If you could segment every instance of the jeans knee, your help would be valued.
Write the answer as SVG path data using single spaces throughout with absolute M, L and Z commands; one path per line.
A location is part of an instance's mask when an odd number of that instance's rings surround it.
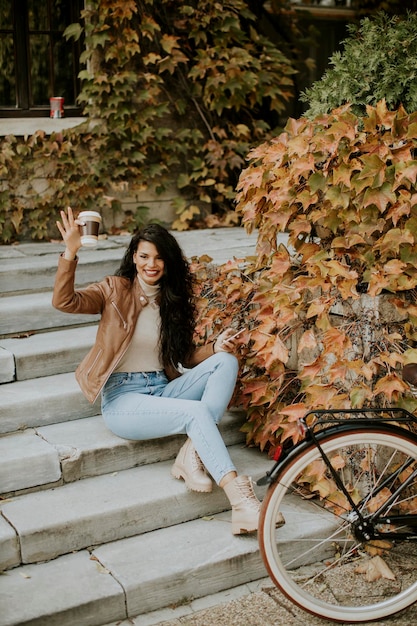
M 238 360 L 236 356 L 230 353 L 226 352 L 219 352 L 214 356 L 218 357 L 218 361 L 220 365 L 224 366 L 229 369 L 230 373 L 236 376 L 238 371 L 239 365 Z

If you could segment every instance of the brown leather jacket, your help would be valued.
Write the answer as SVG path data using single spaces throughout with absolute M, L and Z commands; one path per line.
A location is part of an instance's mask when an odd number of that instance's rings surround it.
M 75 272 L 78 260 L 69 261 L 60 255 L 55 282 L 52 302 L 53 306 L 63 312 L 81 314 L 102 314 L 98 329 L 95 344 L 78 367 L 75 374 L 82 391 L 90 402 L 95 402 L 104 385 L 126 351 L 130 343 L 138 317 L 142 309 L 147 303 L 147 298 L 141 289 L 138 280 L 131 283 L 129 279 L 116 276 L 108 276 L 101 282 L 92 284 L 84 289 L 74 290 Z M 213 344 L 209 343 L 194 350 L 189 362 L 182 364 L 187 368 L 193 367 L 213 354 Z M 168 378 L 173 379 L 181 374 L 174 368 L 166 372 Z

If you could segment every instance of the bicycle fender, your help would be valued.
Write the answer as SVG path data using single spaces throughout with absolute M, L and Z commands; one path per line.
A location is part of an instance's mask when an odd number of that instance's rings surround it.
M 328 427 L 312 435 L 311 431 L 307 431 L 307 438 L 299 442 L 287 452 L 284 452 L 283 456 L 276 462 L 270 471 L 257 481 L 257 485 L 273 484 L 277 479 L 283 468 L 302 452 L 306 449 L 312 447 L 316 447 L 315 440 L 319 443 L 324 439 L 331 435 L 352 432 L 364 431 L 368 432 L 374 430 L 376 431 L 381 429 L 400 436 L 406 432 L 408 438 L 412 440 L 417 446 L 417 434 L 411 431 L 392 423 L 385 423 L 381 421 L 377 423 L 370 423 L 366 420 L 360 421 L 359 420 L 354 423 L 348 423 L 340 424 Z

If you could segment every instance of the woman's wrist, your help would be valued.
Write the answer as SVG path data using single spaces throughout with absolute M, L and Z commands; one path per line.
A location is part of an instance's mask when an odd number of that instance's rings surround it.
M 77 251 L 70 250 L 69 248 L 66 248 L 63 255 L 65 259 L 70 261 L 75 260 L 75 259 L 77 255 Z

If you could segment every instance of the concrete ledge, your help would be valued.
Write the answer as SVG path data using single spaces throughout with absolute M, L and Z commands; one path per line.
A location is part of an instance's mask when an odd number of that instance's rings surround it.
M 64 373 L 73 372 L 94 343 L 97 325 L 56 331 L 52 331 L 47 334 L 40 333 L 17 339 L 0 339 L 0 372 L 1 370 L 2 356 L 3 352 L 11 355 L 16 380 L 24 380 Z
M 14 356 L 12 352 L 11 352 L 1 345 L 0 346 L 0 384 L 11 382 L 15 379 L 15 365 Z
M 120 438 L 108 431 L 101 415 L 48 426 L 37 429 L 38 434 L 51 445 L 55 447 L 60 457 L 64 482 L 71 482 L 88 477 L 125 470 L 134 467 L 165 461 L 175 457 L 186 436 L 168 437 L 143 441 L 131 441 Z M 219 425 L 219 429 L 227 446 L 245 443 L 245 435 L 239 430 L 244 420 L 244 414 L 239 411 L 228 411 Z
M 74 117 L 51 118 L 48 116 L 43 117 L 11 118 L 6 118 L 0 119 L 0 136 L 10 135 L 21 136 L 32 135 L 37 131 L 41 130 L 49 134 L 71 128 L 75 127 L 88 120 L 88 118 L 79 116 Z
M 100 405 L 91 404 L 87 401 L 80 390 L 73 373 L 68 373 L 48 377 L 8 383 L 1 386 L 0 419 L 0 433 L 8 433 L 32 427 L 36 427 L 96 415 L 100 412 Z
M 114 621 L 126 617 L 125 597 L 121 585 L 96 560 L 91 560 L 89 552 L 84 551 L 80 553 L 68 555 L 40 566 L 30 565 L 13 570 L 2 576 L 1 586 L 2 598 L 2 609 L 0 613 L 0 626 L 20 626 L 24 624 L 35 626 L 99 626 L 110 619 Z
M 21 562 L 19 541 L 15 531 L 7 521 L 0 515 L 0 572 L 6 569 L 18 566 Z
M 23 563 L 45 561 L 66 553 L 92 546 L 178 524 L 203 516 L 209 516 L 229 508 L 229 504 L 223 491 L 216 486 L 210 494 L 197 494 L 186 490 L 184 483 L 171 477 L 170 470 L 172 463 L 168 461 L 84 480 L 62 486 L 56 489 L 23 495 L 5 502 L 1 508 L 2 515 L 15 529 L 20 540 Z M 270 469 L 271 461 L 257 450 L 235 446 L 230 449 L 232 459 L 240 470 L 256 479 Z M 265 490 L 256 487 L 259 496 Z
M 19 436 L 8 436 L 0 438 L 0 493 L 7 493 L 34 486 L 56 482 L 61 476 L 61 471 L 58 454 L 55 448 L 38 437 L 34 431 L 30 430 L 19 434 Z

